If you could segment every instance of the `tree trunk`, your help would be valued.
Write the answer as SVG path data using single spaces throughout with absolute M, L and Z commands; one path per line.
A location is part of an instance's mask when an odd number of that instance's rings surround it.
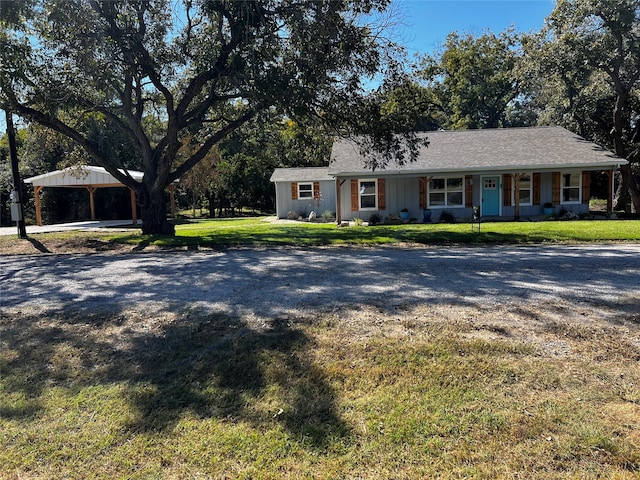
M 209 192 L 208 197 L 209 218 L 215 218 L 215 195 L 213 192 Z
M 620 166 L 621 180 L 616 190 L 614 201 L 614 209 L 629 212 L 629 205 L 626 201 L 630 198 L 636 212 L 640 211 L 640 192 L 633 176 L 631 165 L 629 164 Z
M 164 188 L 155 185 L 149 186 L 143 183 L 140 188 L 139 196 L 140 200 L 142 221 L 142 233 L 154 235 L 175 235 L 175 227 L 167 219 L 167 211 L 164 193 Z
M 221 218 L 223 217 L 223 204 L 225 203 L 225 199 L 224 195 L 221 195 L 218 199 L 218 217 Z
M 618 75 L 612 77 L 617 95 L 613 111 L 613 120 L 614 126 L 612 133 L 615 154 L 622 158 L 626 158 L 627 151 L 623 140 L 624 120 L 624 108 L 628 102 L 629 95 Z M 614 208 L 629 211 L 626 200 L 628 194 L 636 210 L 640 207 L 640 198 L 638 194 L 638 188 L 635 181 L 630 164 L 620 166 L 621 181 L 615 195 Z

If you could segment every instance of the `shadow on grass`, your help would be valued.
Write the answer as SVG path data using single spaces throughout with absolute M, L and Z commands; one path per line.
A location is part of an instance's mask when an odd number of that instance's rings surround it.
M 132 250 L 139 251 L 153 245 L 164 247 L 189 247 L 194 245 L 212 248 L 270 246 L 315 246 L 338 245 L 374 245 L 406 243 L 430 245 L 465 244 L 471 245 L 494 244 L 518 244 L 549 240 L 545 237 L 533 238 L 529 235 L 522 235 L 491 233 L 470 233 L 439 231 L 435 232 L 403 231 L 387 231 L 375 228 L 318 230 L 314 229 L 293 227 L 291 228 L 265 229 L 265 231 L 236 229 L 228 231 L 209 232 L 199 236 L 178 235 L 174 237 L 153 236 L 142 238 L 120 237 L 113 240 L 126 243 L 138 243 Z
M 295 438 L 311 448 L 325 448 L 332 439 L 350 437 L 349 429 L 336 412 L 334 393 L 323 372 L 310 361 L 311 339 L 301 330 L 292 328 L 286 320 L 274 320 L 268 328 L 256 330 L 238 318 L 222 315 L 194 316 L 185 315 L 150 331 L 139 325 L 141 319 L 119 314 L 107 317 L 67 316 L 61 313 L 44 318 L 17 315 L 0 319 L 0 336 L 3 340 L 5 354 L 0 356 L 0 399 L 0 418 L 10 419 L 35 420 L 41 411 L 42 396 L 51 388 L 62 388 L 72 393 L 83 387 L 124 383 L 133 416 L 127 428 L 132 433 L 171 430 L 185 414 L 231 422 L 249 423 L 262 430 L 279 424 Z
M 480 232 L 472 231 L 471 226 L 462 230 L 460 225 L 455 225 L 450 228 L 442 225 L 411 225 L 338 228 L 330 224 L 315 225 L 281 225 L 266 224 L 249 226 L 238 225 L 231 228 L 212 228 L 202 231 L 178 230 L 174 237 L 153 236 L 133 237 L 129 236 L 113 237 L 114 241 L 129 243 L 140 245 L 135 249 L 143 249 L 152 244 L 161 247 L 181 247 L 195 245 L 203 247 L 220 248 L 242 246 L 312 246 L 335 245 L 373 245 L 406 243 L 428 245 L 486 245 L 519 244 L 597 241 L 599 236 L 588 229 L 560 230 L 549 229 L 543 224 L 538 224 L 536 228 L 503 232 L 492 230 L 492 225 L 484 226 Z
M 35 239 L 32 237 L 27 237 L 27 240 L 33 245 L 35 249 L 42 253 L 51 253 L 51 251 L 43 244 L 39 241 Z
M 365 229 L 345 229 L 293 232 L 284 230 L 280 232 L 221 232 L 202 236 L 197 241 L 200 245 L 214 247 L 237 246 L 317 246 L 346 244 L 347 245 L 377 245 L 405 243 L 428 245 L 488 245 L 537 243 L 551 240 L 543 235 L 538 236 L 494 233 L 450 232 L 445 231 L 429 232 L 407 231 L 408 232 L 378 230 L 374 228 Z M 187 244 L 195 240 L 189 237 L 177 237 L 173 240 L 165 239 L 165 241 Z

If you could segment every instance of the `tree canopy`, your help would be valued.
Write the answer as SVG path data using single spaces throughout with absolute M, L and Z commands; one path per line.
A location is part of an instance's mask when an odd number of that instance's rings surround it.
M 541 114 L 541 121 L 563 125 L 589 139 L 606 146 L 619 156 L 630 161 L 631 165 L 621 166 L 622 179 L 617 194 L 617 208 L 624 208 L 627 195 L 640 212 L 640 198 L 633 172 L 640 158 L 640 124 L 637 120 L 640 113 L 640 2 L 636 0 L 559 0 L 541 33 L 528 37 L 524 42 L 527 62 L 520 74 Z
M 138 192 L 146 233 L 173 233 L 173 227 L 167 222 L 162 190 L 203 160 L 222 139 L 260 114 L 274 109 L 291 119 L 304 119 L 328 126 L 334 133 L 369 134 L 366 147 L 385 152 L 385 159 L 409 160 L 414 152 L 411 132 L 399 138 L 381 110 L 378 95 L 366 94 L 362 83 L 382 73 L 385 88 L 403 82 L 402 65 L 395 56 L 401 51 L 386 38 L 374 19 L 385 12 L 390 0 L 242 0 L 129 0 L 27 0 L 23 2 L 2 2 L 0 25 L 0 106 L 67 136 L 83 148 L 92 163 L 104 166 L 111 174 Z M 123 146 L 114 143 L 110 135 L 96 139 L 95 130 L 120 132 L 134 148 L 129 160 L 145 173 L 141 185 L 118 169 L 124 167 L 121 155 L 112 154 Z M 187 139 L 193 146 L 187 158 L 177 158 Z
M 449 34 L 440 52 L 425 57 L 419 75 L 432 93 L 432 99 L 439 108 L 442 127 L 456 129 L 494 128 L 512 126 L 509 121 L 510 108 L 521 93 L 515 73 L 515 66 L 520 56 L 518 35 L 510 30 L 497 35 L 488 31 L 478 36 L 453 32 Z

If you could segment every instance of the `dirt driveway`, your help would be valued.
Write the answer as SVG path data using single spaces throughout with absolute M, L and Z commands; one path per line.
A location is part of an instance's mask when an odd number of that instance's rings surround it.
M 346 335 L 411 334 L 412 328 L 430 324 L 454 325 L 468 335 L 492 338 L 513 338 L 537 344 L 549 355 L 567 355 L 566 335 L 625 341 L 640 347 L 640 245 L 614 244 L 581 246 L 513 246 L 438 248 L 338 248 L 242 249 L 212 252 L 151 253 L 115 255 L 65 255 L 9 256 L 1 257 L 0 290 L 0 312 L 8 317 L 49 318 L 65 319 L 69 316 L 122 318 L 121 334 L 156 331 L 161 335 L 163 327 L 176 319 L 219 314 L 241 318 L 244 324 L 262 328 L 274 322 L 334 321 Z
M 326 310 L 366 304 L 384 310 L 426 304 L 446 304 L 487 308 L 510 304 L 517 305 L 555 301 L 602 307 L 635 302 L 640 296 L 640 245 L 612 245 L 445 248 L 371 248 L 243 249 L 201 253 L 154 253 L 119 255 L 71 255 L 9 256 L 2 258 L 0 305 L 2 309 L 73 310 L 154 310 L 213 309 L 241 315 L 274 316 L 301 310 Z

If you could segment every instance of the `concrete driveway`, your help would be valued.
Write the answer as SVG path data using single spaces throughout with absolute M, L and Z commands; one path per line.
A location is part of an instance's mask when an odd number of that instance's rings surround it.
M 87 230 L 122 227 L 131 227 L 133 224 L 132 220 L 113 220 L 109 221 L 87 221 L 58 224 L 38 226 L 39 225 L 28 225 L 26 228 L 28 234 L 32 234 L 53 232 L 79 230 Z M 0 236 L 17 235 L 17 229 L 16 225 L 11 227 L 0 227 Z
M 640 245 L 613 244 L 577 246 L 520 246 L 408 248 L 340 248 L 242 249 L 217 252 L 147 253 L 119 255 L 67 255 L 11 256 L 0 258 L 0 309 L 50 312 L 61 311 L 98 311 L 122 312 L 133 309 L 149 315 L 162 312 L 198 311 L 269 317 L 372 306 L 387 311 L 419 305 L 452 304 L 485 308 L 559 302 L 607 309 L 624 307 L 631 311 L 640 312 Z

